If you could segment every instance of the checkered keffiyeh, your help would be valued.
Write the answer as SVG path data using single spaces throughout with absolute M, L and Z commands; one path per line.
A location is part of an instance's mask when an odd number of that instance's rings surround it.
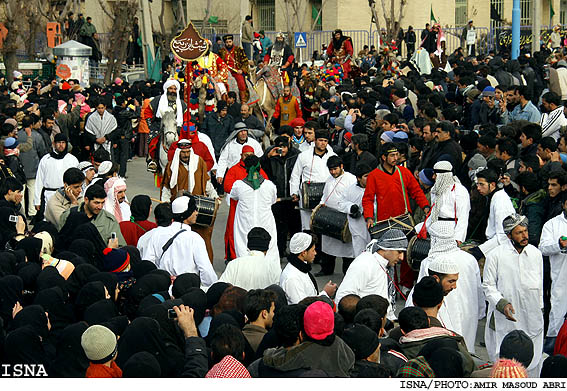
M 398 371 L 396 377 L 401 378 L 431 378 L 435 377 L 434 372 L 427 362 L 423 356 L 419 356 L 414 359 L 409 360 L 409 361 L 401 366 Z
M 218 363 L 213 366 L 205 376 L 207 378 L 252 378 L 245 366 L 233 357 L 229 355 L 227 355 Z

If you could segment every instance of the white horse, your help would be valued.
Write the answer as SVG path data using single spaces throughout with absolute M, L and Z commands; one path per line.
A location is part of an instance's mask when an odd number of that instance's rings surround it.
M 159 150 L 158 154 L 159 158 L 159 168 L 161 176 L 163 177 L 166 166 L 168 162 L 168 152 L 171 146 L 174 142 L 178 141 L 179 137 L 177 129 L 176 116 L 176 112 L 172 108 L 168 107 L 162 114 L 161 129 Z

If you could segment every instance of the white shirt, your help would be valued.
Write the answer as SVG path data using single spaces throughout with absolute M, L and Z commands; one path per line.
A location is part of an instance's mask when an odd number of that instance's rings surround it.
M 242 144 L 238 143 L 236 138 L 229 142 L 226 146 L 221 152 L 218 162 L 217 171 L 217 177 L 224 177 L 227 170 L 239 162 L 241 159 L 242 148 L 247 145 L 251 146 L 254 150 L 254 154 L 259 157 L 263 156 L 263 151 L 261 145 L 257 141 L 250 137 L 248 137 L 247 141 Z
M 356 177 L 352 174 L 348 172 L 344 172 L 342 175 L 336 178 L 332 177 L 328 178 L 326 182 L 320 203 L 336 210 L 341 211 L 341 202 L 343 199 L 348 188 L 357 183 Z M 352 242 L 344 243 L 340 240 L 331 237 L 326 235 L 322 235 L 322 251 L 325 253 L 333 256 L 353 258 L 354 254 Z
M 487 241 L 479 246 L 484 255 L 487 256 L 490 251 L 501 244 L 509 241 L 504 231 L 502 223 L 504 219 L 515 212 L 514 206 L 506 192 L 502 189 L 495 192 L 492 197 L 490 205 L 490 209 L 486 231 L 485 232 Z
M 279 260 L 271 260 L 267 259 L 263 252 L 253 250 L 246 256 L 235 259 L 228 263 L 225 270 L 219 279 L 219 281 L 230 283 L 235 286 L 241 287 L 246 290 L 257 289 L 263 289 L 271 285 L 279 283 L 281 272 Z
M 464 186 L 459 183 L 455 183 L 454 190 L 453 188 L 448 191 L 445 191 L 437 200 L 433 193 L 431 193 L 431 204 L 438 203 L 440 206 L 439 213 L 439 217 L 446 218 L 457 219 L 457 222 L 455 226 L 455 239 L 461 242 L 465 242 L 468 226 L 469 213 L 471 208 L 470 203 L 470 195 Z M 427 218 L 426 222 L 427 228 L 432 224 L 431 220 Z
M 137 247 L 140 253 L 141 259 L 150 261 L 156 264 L 157 260 L 157 256 L 152 252 L 153 247 L 152 245 L 158 240 L 161 244 L 157 243 L 156 247 L 159 248 L 163 247 L 167 240 L 167 233 L 169 227 L 158 226 L 142 235 L 138 240 Z
M 532 245 L 527 245 L 519 254 L 509 239 L 487 255 L 484 269 L 482 286 L 489 304 L 485 334 L 487 352 L 491 361 L 495 361 L 498 357 L 499 348 L 503 339 L 512 330 L 523 330 L 532 340 L 534 344 L 534 356 L 528 369 L 530 376 L 534 376 L 534 370 L 538 368 L 542 358 L 544 321 L 543 320 L 543 258 L 541 252 Z M 509 301 L 514 308 L 516 322 L 509 321 L 496 308 L 497 303 L 503 298 Z M 495 331 L 488 327 L 493 316 L 494 318 Z
M 302 272 L 290 263 L 289 262 L 281 273 L 279 285 L 285 292 L 288 304 L 296 304 L 307 297 L 322 295 L 327 295 L 324 290 L 318 294 L 316 289 L 308 274 Z
M 277 259 L 279 263 L 279 252 L 277 246 L 277 233 L 275 220 L 272 211 L 271 206 L 276 202 L 277 196 L 277 189 L 273 182 L 265 179 L 257 190 L 253 190 L 248 184 L 241 180 L 235 182 L 230 194 L 231 198 L 238 201 L 235 213 L 234 228 L 234 238 L 236 257 L 242 257 L 248 255 L 247 240 L 247 236 L 250 230 L 255 227 L 262 227 L 270 234 L 271 238 L 268 251 L 266 257 L 271 260 Z
M 559 243 L 559 238 L 566 235 L 567 231 L 567 220 L 562 212 L 561 214 L 544 223 L 539 248 L 544 256 L 549 256 L 551 271 L 551 310 L 549 316 L 549 326 L 547 332 L 547 337 L 556 337 L 560 329 L 564 322 L 564 318 L 567 311 L 567 254 L 561 253 L 561 249 Z
M 55 159 L 49 154 L 42 157 L 38 167 L 35 184 L 34 205 L 39 206 L 41 203 L 41 193 L 43 188 L 55 189 L 53 190 L 45 190 L 45 205 L 58 188 L 64 187 L 63 176 L 66 170 L 73 167 L 77 167 L 79 163 L 76 157 L 69 153 L 68 153 L 61 159 Z
M 454 254 L 454 259 L 458 260 L 459 270 L 459 277 L 455 289 L 445 296 L 443 304 L 440 309 L 437 318 L 441 321 L 445 328 L 455 332 L 463 337 L 465 341 L 469 352 L 475 353 L 475 344 L 478 325 L 478 320 L 483 318 L 485 314 L 485 299 L 482 287 L 479 266 L 474 256 L 457 248 L 457 249 L 450 254 Z M 435 257 L 427 257 L 422 261 L 417 281 L 428 275 L 428 268 Z M 413 292 L 413 287 L 406 301 L 406 307 L 413 306 Z
M 366 247 L 371 239 L 366 223 L 363 216 L 362 200 L 365 189 L 361 187 L 356 183 L 350 186 L 345 192 L 339 206 L 341 211 L 348 214 L 348 219 L 349 227 L 352 237 L 352 242 L 354 257 L 356 257 L 365 251 Z M 356 218 L 350 217 L 350 211 L 352 205 L 358 205 L 361 213 L 360 217 Z
M 329 157 L 336 155 L 334 152 L 328 150 L 324 155 L 320 156 L 314 153 L 314 147 L 312 147 L 307 150 L 299 154 L 298 156 L 290 177 L 290 194 L 299 195 L 300 201 L 299 205 L 302 205 L 302 198 L 301 185 L 305 182 L 323 183 L 331 176 L 326 164 Z M 303 230 L 310 230 L 310 225 L 311 211 L 307 210 L 300 210 L 301 221 Z
M 339 303 L 344 296 L 351 294 L 355 294 L 362 298 L 369 295 L 374 294 L 381 296 L 390 302 L 388 290 L 389 279 L 387 273 L 388 261 L 379 254 L 365 251 L 355 258 L 349 267 L 336 294 L 335 302 Z M 387 318 L 395 321 L 396 317 L 392 308 L 391 304 L 388 305 Z
M 206 287 L 211 285 L 218 280 L 218 278 L 212 266 L 207 252 L 205 243 L 201 236 L 191 230 L 191 226 L 176 222 L 167 227 L 158 231 L 152 236 L 152 240 L 149 246 L 146 259 L 156 264 L 159 269 L 168 271 L 171 275 L 176 276 L 185 273 L 195 273 L 199 275 L 201 280 L 201 284 Z M 182 228 L 186 231 L 177 236 L 173 241 L 164 254 L 163 247 L 171 237 L 178 233 Z
M 561 106 L 549 113 L 542 113 L 540 124 L 542 128 L 542 137 L 553 137 L 557 142 L 558 138 L 559 140 L 561 127 L 567 126 L 567 119 L 564 114 L 564 108 L 561 104 Z

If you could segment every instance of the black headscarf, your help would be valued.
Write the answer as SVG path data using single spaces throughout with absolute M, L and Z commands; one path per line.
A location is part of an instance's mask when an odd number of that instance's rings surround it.
M 63 276 L 61 276 L 57 269 L 52 266 L 46 266 L 40 273 L 37 279 L 37 290 L 38 292 L 42 290 L 54 287 L 59 287 L 63 290 L 66 290 L 67 283 Z
M 89 326 L 84 322 L 78 322 L 65 327 L 62 332 L 56 346 L 56 355 L 50 376 L 69 378 L 84 378 L 90 363 L 84 352 L 81 343 L 81 339 L 82 335 Z
M 207 299 L 207 309 L 211 310 L 219 301 L 221 297 L 225 290 L 229 288 L 231 284 L 223 282 L 216 282 L 210 286 L 206 293 Z
M 42 270 L 40 264 L 28 263 L 23 263 L 18 265 L 18 270 L 17 275 L 22 279 L 23 283 L 24 293 L 22 306 L 32 303 L 36 293 L 37 287 L 37 279 Z
M 152 202 L 149 196 L 145 195 L 136 195 L 131 201 L 130 205 L 131 215 L 131 221 L 143 221 L 148 219 L 150 214 L 151 206 Z
M 99 269 L 94 266 L 90 264 L 83 264 L 76 267 L 67 280 L 67 290 L 69 293 L 70 297 L 73 302 L 79 291 L 89 280 L 89 276 L 99 273 Z
M 101 323 L 107 322 L 118 315 L 115 305 L 112 301 L 107 299 L 103 299 L 96 302 L 88 306 L 84 312 L 84 320 L 90 325 L 103 324 Z
M 75 301 L 75 312 L 78 319 L 83 320 L 84 313 L 87 308 L 92 304 L 96 303 L 97 301 L 106 299 L 105 287 L 103 283 L 99 281 L 93 281 L 95 282 L 90 282 L 83 286 L 79 292 Z
M 0 279 L 0 316 L 3 320 L 5 326 L 12 318 L 12 310 L 14 305 L 18 302 L 23 303 L 23 297 L 22 293 L 23 289 L 23 281 L 19 276 L 9 275 Z
M 192 273 L 184 273 L 178 276 L 177 276 L 173 283 L 172 291 L 172 295 L 176 298 L 180 298 L 192 288 L 200 288 L 200 278 L 198 274 Z
M 158 293 L 151 294 L 143 298 L 140 302 L 138 309 L 138 314 L 140 314 L 148 308 L 154 305 L 163 303 L 171 298 L 168 291 L 156 292 Z
M 170 278 L 162 274 L 158 273 L 150 273 L 140 278 L 129 292 L 130 296 L 134 298 L 139 303 L 142 299 L 148 295 L 159 292 L 168 290 L 171 282 Z
M 94 248 L 92 259 L 93 265 L 102 270 L 102 267 L 104 263 L 103 254 L 103 250 L 108 246 L 103 240 L 97 228 L 93 224 L 89 222 L 89 223 L 80 225 L 76 228 L 74 236 L 75 239 L 84 239 L 89 240 L 92 244 Z
M 16 223 L 10 221 L 10 216 L 14 215 L 13 209 L 6 207 L 0 207 L 0 249 L 4 249 L 6 247 L 6 243 L 10 241 L 17 233 L 16 228 Z
M 80 208 L 76 208 L 78 209 L 71 208 L 71 210 L 64 225 L 60 230 L 56 240 L 55 241 L 55 248 L 60 251 L 63 250 L 67 250 L 72 242 L 76 239 L 76 231 L 80 226 L 91 223 L 88 217 Z
M 99 281 L 103 283 L 107 289 L 112 301 L 115 301 L 115 296 L 116 288 L 118 284 L 118 280 L 117 276 L 113 273 L 107 272 L 100 272 L 89 276 L 88 281 L 90 282 L 95 281 Z
M 5 274 L 15 274 L 16 270 L 17 259 L 14 253 L 7 251 L 2 251 L 4 252 L 0 252 L 0 272 L 4 273 Z
M 338 51 L 341 47 L 342 44 L 347 38 L 340 29 L 336 29 L 333 33 L 332 44 L 333 42 L 333 49 Z M 337 40 L 335 37 L 336 32 L 337 33 L 340 33 L 340 38 Z
M 167 377 L 175 376 L 182 370 L 185 360 L 183 354 L 171 354 L 176 351 L 171 349 L 166 350 L 166 344 L 160 333 L 160 328 L 159 324 L 156 320 L 146 317 L 139 317 L 132 322 L 118 341 L 118 353 L 116 363 L 119 367 L 123 367 L 127 360 L 136 353 L 143 351 L 149 352 L 155 356 L 160 364 L 162 376 Z
M 19 311 L 16 315 L 13 320 L 11 325 L 11 329 L 14 330 L 26 326 L 31 327 L 37 335 L 41 336 L 42 338 L 46 338 L 49 332 L 48 325 L 48 320 L 46 314 L 45 315 L 46 310 L 40 305 L 32 305 L 24 307 L 20 312 Z
M 207 305 L 207 297 L 205 293 L 201 289 L 197 288 L 191 288 L 188 292 L 184 294 L 181 298 L 185 306 L 188 306 L 194 310 L 194 316 L 195 324 L 198 325 L 202 322 L 205 316 Z
M 137 279 L 139 279 L 152 271 L 157 269 L 157 266 L 153 263 L 149 261 L 145 260 L 143 260 L 138 264 L 131 265 L 134 276 Z
M 28 262 L 31 262 L 41 264 L 40 255 L 42 248 L 43 244 L 42 240 L 34 237 L 28 237 L 19 241 L 17 245 L 16 244 L 16 249 L 21 249 L 25 251 L 26 257 Z
M 140 252 L 135 246 L 127 246 L 121 247 L 129 254 L 130 258 L 130 262 L 131 268 L 135 265 L 140 264 L 142 261 L 141 257 Z
M 40 337 L 31 326 L 24 326 L 11 332 L 6 336 L 5 345 L 5 362 L 9 364 L 43 364 L 44 368 L 48 368 L 46 355 Z
M 64 329 L 68 325 L 73 323 L 75 320 L 71 304 L 67 302 L 68 296 L 60 287 L 53 287 L 39 291 L 35 299 L 34 304 L 41 305 L 48 313 L 52 331 L 56 331 Z
M 135 354 L 131 356 L 122 369 L 123 373 L 123 378 L 156 378 L 161 377 L 161 369 L 158 361 L 155 356 L 147 352 L 143 351 Z
M 156 304 L 144 310 L 141 315 L 154 319 L 160 324 L 160 333 L 166 343 L 173 344 L 180 352 L 184 352 L 185 339 L 181 331 L 174 320 L 168 318 L 168 309 L 166 305 L 162 304 Z
M 94 264 L 95 260 L 94 255 L 95 249 L 94 244 L 90 241 L 86 239 L 75 239 L 70 245 L 67 250 L 85 259 L 88 263 Z

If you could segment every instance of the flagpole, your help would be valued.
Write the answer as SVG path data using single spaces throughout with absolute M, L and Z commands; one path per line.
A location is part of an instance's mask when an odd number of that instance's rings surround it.
M 513 0 L 512 19 L 512 38 L 511 55 L 511 59 L 515 60 L 519 57 L 520 47 L 520 21 L 521 15 L 520 4 L 520 0 Z

